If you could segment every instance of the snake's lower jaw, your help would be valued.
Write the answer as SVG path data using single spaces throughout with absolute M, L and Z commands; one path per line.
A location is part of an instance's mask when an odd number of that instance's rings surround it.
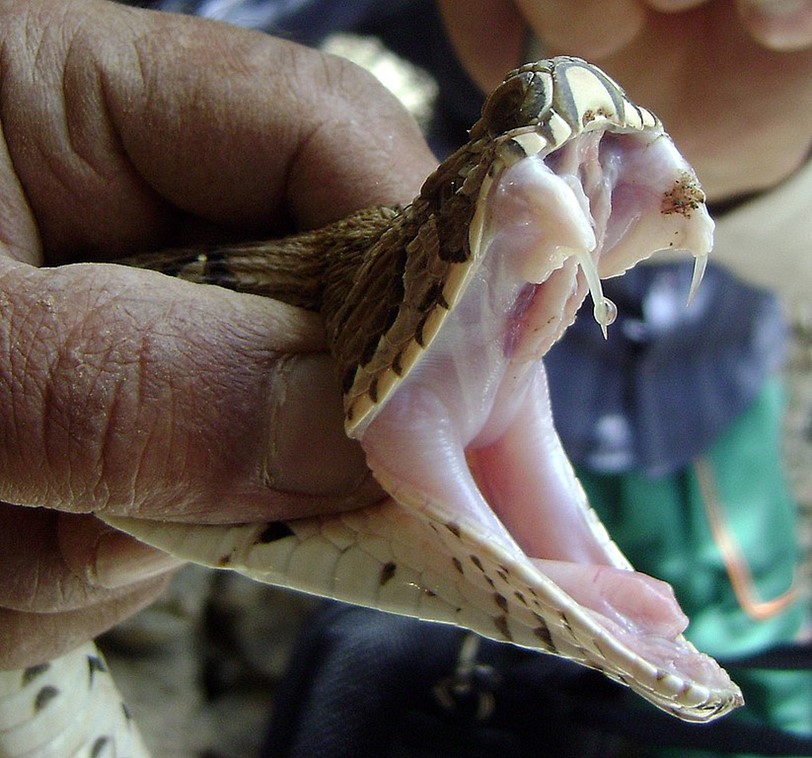
M 706 656 L 699 655 L 681 636 L 688 624 L 670 585 L 633 570 L 592 511 L 556 436 L 540 373 L 505 436 L 485 448 L 468 451 L 467 458 L 480 491 L 487 494 L 488 504 L 523 552 L 523 558 L 578 606 L 578 613 L 589 617 L 604 635 L 625 646 L 660 671 L 716 690 L 731 687 L 728 675 Z M 437 520 L 449 518 L 441 508 Z
M 629 685 L 654 704 L 687 720 L 706 721 L 721 715 L 743 703 L 740 692 L 716 661 L 698 652 L 682 635 L 687 623 L 669 585 L 632 570 L 591 509 L 554 433 L 541 370 L 516 407 L 515 416 L 501 435 L 487 445 L 460 450 L 450 438 L 426 438 L 422 451 L 400 446 L 396 465 L 392 466 L 391 448 L 379 459 L 376 431 L 390 439 L 385 417 L 369 426 L 369 461 L 382 485 L 396 497 L 383 508 L 400 539 L 420 546 L 419 573 L 415 574 L 398 560 L 388 562 L 387 592 L 406 585 L 417 588 L 419 615 L 427 619 L 457 623 L 492 638 L 569 657 Z

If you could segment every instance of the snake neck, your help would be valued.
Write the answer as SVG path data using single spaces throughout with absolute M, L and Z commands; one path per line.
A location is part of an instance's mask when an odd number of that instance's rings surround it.
M 368 419 L 411 368 L 439 330 L 472 261 L 468 230 L 477 206 L 478 194 L 493 157 L 492 141 L 485 139 L 471 141 L 446 159 L 426 181 L 413 202 L 402 210 L 378 209 L 358 213 L 349 220 L 360 225 L 357 240 L 332 254 L 326 277 L 321 309 L 329 342 L 340 372 L 346 417 L 346 428 L 349 436 L 360 437 Z

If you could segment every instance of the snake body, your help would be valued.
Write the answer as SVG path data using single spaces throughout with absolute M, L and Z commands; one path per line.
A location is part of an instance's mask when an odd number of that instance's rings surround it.
M 405 457 L 432 466 L 431 449 L 425 454 L 403 409 L 405 396 L 419 412 L 429 384 L 437 384 L 434 367 L 459 351 L 484 350 L 518 397 L 519 375 L 530 377 L 541 355 L 562 332 L 589 289 L 596 319 L 605 330 L 612 318 L 612 304 L 602 296 L 599 276 L 616 275 L 662 246 L 693 247 L 701 264 L 707 252 L 702 230 L 709 228 L 702 194 L 688 165 L 675 158 L 652 186 L 638 179 L 601 189 L 616 166 L 673 151 L 657 117 L 633 103 L 604 72 L 576 58 L 555 58 L 517 68 L 488 98 L 466 144 L 442 163 L 409 207 L 367 209 L 324 229 L 276 241 L 205 249 L 164 251 L 125 262 L 191 280 L 273 297 L 321 313 L 342 381 L 347 433 L 361 440 L 374 473 L 391 497 L 378 504 L 343 514 L 265 523 L 203 527 L 106 516 L 108 523 L 176 556 L 216 568 L 235 570 L 257 580 L 389 611 L 467 627 L 481 635 L 573 659 L 627 685 L 659 707 L 685 720 L 708 721 L 742 704 L 741 693 L 715 661 L 696 651 L 677 629 L 613 621 L 578 595 L 578 582 L 564 590 L 556 568 L 510 534 L 494 514 L 472 516 L 453 502 L 455 481 L 442 472 L 412 481 L 392 461 L 392 437 L 402 437 Z M 91 644 L 46 665 L 0 675 L 0 756 L 146 755 L 134 725 L 110 689 L 105 665 Z M 486 262 L 488 250 L 499 247 L 501 226 L 528 171 L 537 183 L 519 205 L 534 206 L 536 194 L 551 193 L 536 211 L 552 227 L 563 214 L 583 212 L 594 231 L 563 231 L 563 238 L 544 243 L 543 272 L 534 258 L 521 264 L 534 273 L 515 288 L 522 306 L 494 306 L 502 270 Z M 614 590 L 634 573 L 584 499 L 570 471 L 562 475 L 598 563 L 594 576 Z M 459 475 L 477 503 L 484 497 L 478 488 L 490 454 L 513 427 L 490 420 L 459 448 L 455 461 L 472 468 Z M 618 197 L 638 184 L 654 211 L 638 214 L 617 233 L 608 221 L 596 222 L 604 196 Z M 497 339 L 471 333 L 470 316 L 506 312 L 510 315 Z M 487 400 L 494 408 L 508 401 L 495 389 Z M 579 194 L 569 176 L 598 189 Z M 539 380 L 527 378 L 529 398 Z M 516 228 L 529 227 L 523 215 Z

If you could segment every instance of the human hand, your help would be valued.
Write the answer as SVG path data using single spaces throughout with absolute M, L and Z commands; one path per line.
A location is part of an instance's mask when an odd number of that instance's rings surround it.
M 696 169 L 711 200 L 771 188 L 798 168 L 808 155 L 812 141 L 812 0 L 615 0 L 477 0 L 462 5 L 451 0 L 438 0 L 459 58 L 483 91 L 488 91 L 526 55 L 528 36 L 536 35 L 544 49 L 531 57 L 564 54 L 583 56 L 601 67 L 623 85 L 630 96 L 659 115 L 677 144 Z
M 345 62 L 260 34 L 197 19 L 131 9 L 101 0 L 19 0 L 2 4 L 0 203 L 1 355 L 0 488 L 0 667 L 14 668 L 44 660 L 100 632 L 155 597 L 176 561 L 106 528 L 90 514 L 95 512 L 198 522 L 233 522 L 305 515 L 369 503 L 381 497 L 358 448 L 343 436 L 340 397 L 318 316 L 267 299 L 184 283 L 152 272 L 91 262 L 203 240 L 268 236 L 322 225 L 361 207 L 408 201 L 435 164 L 414 123 L 372 78 Z

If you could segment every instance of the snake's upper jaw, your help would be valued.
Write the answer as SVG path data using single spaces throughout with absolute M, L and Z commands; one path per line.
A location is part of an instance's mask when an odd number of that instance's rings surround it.
M 686 251 L 695 257 L 694 276 L 686 300 L 691 301 L 701 281 L 712 245 L 714 225 L 705 206 L 705 196 L 692 169 L 678 152 L 669 136 L 661 132 L 597 132 L 586 133 L 549 155 L 532 155 L 492 172 L 483 189 L 487 200 L 479 205 L 471 227 L 471 247 L 485 247 L 507 234 L 503 218 L 516 218 L 518 204 L 524 204 L 525 224 L 532 224 L 537 234 L 524 252 L 523 275 L 530 284 L 546 282 L 568 263 L 577 265 L 592 297 L 594 318 L 605 334 L 617 313 L 615 305 L 603 294 L 601 279 L 617 276 L 659 251 Z M 544 202 L 532 203 L 529 193 L 543 191 Z M 556 338 L 564 331 L 567 321 L 557 328 Z M 537 357 L 546 351 L 546 343 L 536 350 Z M 519 225 L 514 223 L 509 232 L 515 235 Z

